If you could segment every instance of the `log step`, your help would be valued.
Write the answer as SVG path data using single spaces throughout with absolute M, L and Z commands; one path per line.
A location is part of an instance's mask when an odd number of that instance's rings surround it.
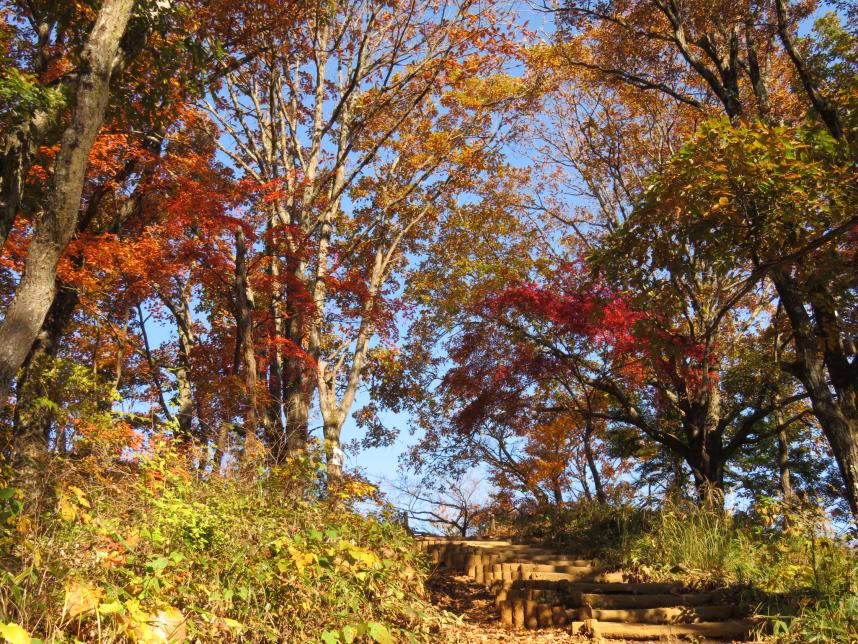
M 546 581 L 597 581 L 597 577 L 604 574 L 600 569 L 592 568 L 580 568 L 572 572 L 547 572 L 537 571 L 527 572 L 523 571 L 520 573 L 523 580 Z
M 541 566 L 562 568 L 567 567 L 599 567 L 599 561 L 594 559 L 584 559 L 564 558 L 555 556 L 547 559 L 539 558 L 514 558 L 506 560 L 505 563 L 509 563 L 513 565 L 528 565 L 537 567 L 539 570 Z
M 503 562 L 508 563 L 517 570 L 523 573 L 538 572 L 546 572 L 567 573 L 574 574 L 592 572 L 601 572 L 603 568 L 588 563 L 562 564 L 539 564 L 512 562 Z
M 515 580 L 504 584 L 504 589 L 527 589 L 552 590 L 562 593 L 594 593 L 610 595 L 639 595 L 678 594 L 682 589 L 682 584 L 667 582 L 634 583 L 626 582 L 621 583 L 611 582 L 531 580 Z
M 638 624 L 682 624 L 719 621 L 733 618 L 737 616 L 738 608 L 730 605 L 707 605 L 692 607 L 685 606 L 623 609 L 582 609 L 589 612 L 591 618 L 603 622 L 620 622 Z
M 666 624 L 662 625 L 642 624 L 627 624 L 593 620 L 572 622 L 572 633 L 612 639 L 647 640 L 663 638 L 674 638 L 745 639 L 756 624 L 752 619 L 736 619 L 719 622 L 704 622 L 693 624 Z
M 651 609 L 678 607 L 689 608 L 710 605 L 717 605 L 716 593 L 654 594 L 635 595 L 568 592 L 559 591 L 555 588 L 548 589 L 532 588 L 509 588 L 498 592 L 497 601 L 508 600 L 536 601 L 551 603 L 569 608 L 588 606 L 594 609 L 606 610 Z
M 683 606 L 694 607 L 712 603 L 715 599 L 715 593 L 654 594 L 623 595 L 619 594 L 611 595 L 595 593 L 581 593 L 570 597 L 573 606 L 588 605 L 597 609 L 643 609 L 663 607 Z

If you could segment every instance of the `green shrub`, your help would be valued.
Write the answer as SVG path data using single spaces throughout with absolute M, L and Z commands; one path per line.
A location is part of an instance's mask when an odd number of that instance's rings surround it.
M 745 584 L 756 578 L 759 572 L 756 545 L 750 535 L 734 516 L 718 508 L 700 507 L 689 504 L 668 504 L 659 511 L 650 516 L 643 531 L 626 535 L 622 548 L 612 554 L 619 564 L 642 569 L 646 575 L 658 578 L 673 578 L 680 576 L 687 580 L 691 577 L 701 584 L 712 585 Z

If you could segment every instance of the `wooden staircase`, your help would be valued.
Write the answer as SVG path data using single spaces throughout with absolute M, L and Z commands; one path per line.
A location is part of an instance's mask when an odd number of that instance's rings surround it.
M 547 549 L 503 541 L 458 540 L 426 537 L 419 540 L 420 547 L 438 569 L 469 577 L 493 592 L 502 625 L 514 629 L 531 629 L 566 626 L 574 634 L 589 635 L 595 638 L 638 640 L 679 639 L 744 641 L 755 625 L 754 620 L 744 618 L 744 611 L 716 592 L 686 592 L 681 583 L 634 583 L 625 581 L 623 573 L 606 570 L 598 561 L 567 556 Z

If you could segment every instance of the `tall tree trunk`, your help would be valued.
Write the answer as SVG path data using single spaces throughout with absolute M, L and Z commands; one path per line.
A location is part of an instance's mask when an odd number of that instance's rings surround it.
M 181 284 L 177 303 L 165 294 L 159 294 L 161 300 L 168 309 L 173 317 L 176 324 L 179 350 L 176 371 L 176 382 L 178 393 L 177 400 L 178 408 L 176 417 L 180 433 L 184 440 L 189 440 L 194 437 L 193 424 L 195 406 L 191 378 L 191 354 L 196 341 L 191 313 L 190 302 L 191 296 L 189 283 Z M 200 431 L 196 436 L 200 441 L 204 441 L 207 437 Z
M 306 450 L 309 439 L 309 424 L 310 396 L 312 392 L 312 379 L 301 373 L 302 367 L 289 366 L 286 370 L 286 380 L 287 384 L 284 399 L 285 431 L 285 441 L 280 441 L 274 448 L 274 462 L 281 462 L 288 456 L 297 456 Z
M 309 419 L 310 405 L 315 385 L 311 366 L 301 357 L 294 354 L 283 361 L 283 383 L 282 392 L 285 422 L 285 436 L 277 444 L 268 446 L 272 449 L 275 462 L 280 463 L 288 456 L 295 456 L 305 452 L 309 439 Z M 305 292 L 293 292 L 301 287 L 292 286 L 287 296 L 288 321 L 286 325 L 287 338 L 296 348 L 303 348 L 305 344 L 305 328 L 307 311 L 303 310 L 301 302 L 306 296 Z M 298 268 L 294 276 L 295 281 L 303 279 L 303 270 Z
M 344 453 L 341 447 L 340 440 L 340 434 L 342 423 L 335 419 L 325 422 L 324 427 L 325 450 L 326 456 L 327 477 L 328 487 L 335 486 L 340 482 L 342 478 L 344 459 Z
M 584 439 L 584 450 L 587 464 L 593 479 L 597 499 L 600 504 L 605 504 L 607 500 L 600 474 L 597 466 L 592 448 L 592 420 L 588 419 L 586 423 Z
M 269 308 L 271 319 L 271 340 L 268 358 L 268 399 L 265 411 L 268 434 L 265 438 L 275 462 L 283 460 L 279 453 L 286 451 L 279 446 L 284 444 L 286 433 L 283 411 L 284 403 L 283 399 L 284 367 L 283 350 L 281 342 L 286 338 L 286 327 L 283 310 L 282 291 L 280 287 L 281 273 L 280 262 L 274 249 L 273 231 L 282 221 L 275 207 L 273 208 L 268 220 L 265 253 L 269 259 L 268 271 L 275 286 L 272 293 Z
M 836 318 L 824 305 L 825 297 L 818 284 L 810 303 L 816 319 L 816 325 L 807 310 L 804 294 L 794 278 L 787 271 L 777 270 L 770 274 L 792 327 L 796 359 L 788 368 L 802 383 L 810 398 L 813 411 L 832 450 L 845 486 L 845 496 L 854 517 L 858 517 L 858 412 L 855 407 L 858 394 L 857 365 L 848 361 L 845 350 L 840 346 Z
M 777 437 L 778 455 L 779 479 L 784 502 L 790 502 L 794 499 L 794 494 L 791 482 L 791 477 L 789 465 L 789 444 L 786 429 L 781 429 L 778 433 Z
M 706 506 L 723 506 L 724 498 L 723 494 L 724 486 L 724 461 L 717 454 L 713 454 L 707 450 L 694 450 L 686 460 L 692 471 L 697 498 L 700 503 Z
M 26 259 L 23 273 L 0 330 L 0 401 L 6 400 L 12 383 L 40 330 L 54 298 L 57 264 L 75 229 L 79 213 L 89 154 L 103 122 L 110 93 L 111 76 L 120 62 L 120 42 L 126 30 L 135 0 L 105 0 L 83 51 L 71 122 L 63 133 L 53 172 L 46 210 L 37 221 Z M 25 458 L 39 457 L 25 441 L 18 455 Z
M 253 321 L 254 299 L 248 280 L 247 253 L 247 244 L 243 229 L 239 227 L 235 234 L 235 245 L 236 249 L 235 262 L 234 301 L 237 327 L 236 348 L 240 363 L 240 368 L 244 373 L 244 379 L 247 401 L 247 408 L 245 418 L 245 443 L 244 458 L 250 458 L 258 442 L 257 432 L 259 427 L 257 390 L 258 378 L 254 342 Z
M 686 460 L 691 469 L 699 502 L 708 506 L 723 505 L 723 497 L 725 456 L 723 446 L 723 431 L 719 428 L 720 412 L 720 389 L 717 384 L 711 385 L 705 377 L 696 400 L 686 412 L 685 431 L 688 442 L 688 449 Z

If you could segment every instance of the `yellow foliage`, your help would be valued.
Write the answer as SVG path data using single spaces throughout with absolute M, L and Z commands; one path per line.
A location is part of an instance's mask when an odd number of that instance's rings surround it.
M 72 521 L 76 518 L 77 514 L 76 508 L 67 495 L 61 494 L 58 499 L 58 508 L 61 518 L 66 521 Z
M 336 495 L 344 500 L 370 498 L 376 495 L 378 490 L 376 486 L 370 483 L 358 480 L 353 480 L 345 483 L 336 491 Z
M 298 570 L 299 574 L 303 574 L 306 567 L 315 563 L 318 562 L 318 556 L 314 553 L 308 553 L 302 552 L 291 545 L 286 548 L 292 560 Z
M 370 568 L 380 563 L 380 559 L 372 552 L 363 548 L 349 544 L 347 550 L 348 556 L 357 563 L 360 563 Z
M 58 502 L 58 510 L 62 519 L 69 522 L 79 518 L 85 523 L 91 522 L 91 516 L 86 510 L 90 509 L 91 505 L 80 488 L 76 486 L 72 485 L 67 488 L 72 494 L 72 496 L 65 491 L 57 490 Z

